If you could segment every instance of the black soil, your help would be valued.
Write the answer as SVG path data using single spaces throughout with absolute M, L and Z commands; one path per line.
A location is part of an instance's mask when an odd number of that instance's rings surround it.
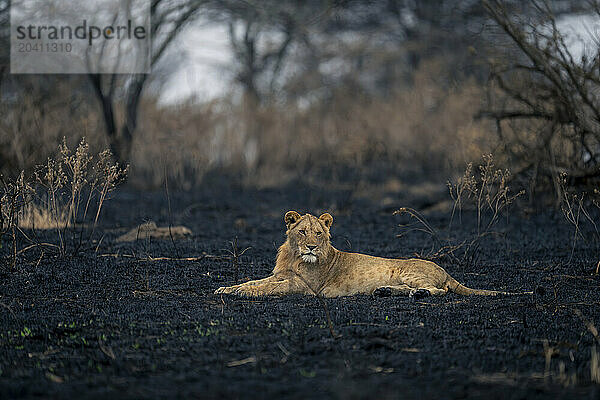
M 142 398 L 146 397 L 219 398 L 482 398 L 489 399 L 546 398 L 600 398 L 600 385 L 591 381 L 594 325 L 600 329 L 600 279 L 594 272 L 599 259 L 597 245 L 585 230 L 573 249 L 573 230 L 560 213 L 528 215 L 514 211 L 494 228 L 498 233 L 483 239 L 476 263 L 456 264 L 445 258 L 438 262 L 458 280 L 471 287 L 513 291 L 535 291 L 533 295 L 488 297 L 450 295 L 420 299 L 359 296 L 323 300 L 301 296 L 249 299 L 212 295 L 217 287 L 269 275 L 277 249 L 284 239 L 283 213 L 289 209 L 317 214 L 329 210 L 334 216 L 333 243 L 337 248 L 387 257 L 408 257 L 429 252 L 432 241 L 418 231 L 398 238 L 402 218 L 391 214 L 399 206 L 427 207 L 431 202 L 396 194 L 392 197 L 358 196 L 351 190 L 324 191 L 308 185 L 273 190 L 205 189 L 195 193 L 171 193 L 171 212 L 164 192 L 141 192 L 124 188 L 107 204 L 96 243 L 86 243 L 80 255 L 62 258 L 34 249 L 22 254 L 14 272 L 6 259 L 0 274 L 0 398 Z M 116 243 L 115 238 L 148 219 L 164 227 L 169 221 L 189 227 L 194 234 L 187 238 Z M 468 238 L 473 225 L 472 214 L 465 212 L 448 231 L 457 241 Z M 426 216 L 435 227 L 448 226 L 448 212 L 430 211 Z M 239 251 L 251 246 L 235 265 L 229 252 L 236 236 Z M 5 236 L 4 256 L 10 244 Z

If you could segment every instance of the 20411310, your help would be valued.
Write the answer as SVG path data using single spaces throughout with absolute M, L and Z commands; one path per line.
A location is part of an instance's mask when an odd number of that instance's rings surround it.
M 25 53 L 41 52 L 54 53 L 70 53 L 72 50 L 72 43 L 18 43 L 18 52 Z

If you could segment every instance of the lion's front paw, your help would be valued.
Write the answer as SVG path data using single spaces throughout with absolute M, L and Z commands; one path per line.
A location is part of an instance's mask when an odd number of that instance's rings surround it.
M 254 297 L 261 296 L 262 294 L 259 289 L 253 286 L 246 285 L 242 285 L 242 286 L 220 287 L 213 293 L 218 294 L 228 294 L 247 297 Z
M 392 294 L 392 289 L 389 287 L 380 287 L 376 289 L 375 289 L 372 294 L 375 297 L 390 297 Z
M 214 294 L 232 294 L 235 288 L 233 287 L 220 287 L 214 291 Z

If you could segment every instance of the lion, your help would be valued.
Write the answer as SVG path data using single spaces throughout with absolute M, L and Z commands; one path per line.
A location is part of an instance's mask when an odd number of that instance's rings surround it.
M 301 215 L 295 211 L 288 211 L 284 217 L 287 239 L 280 247 L 277 254 L 276 263 L 271 275 L 265 278 L 227 287 L 219 287 L 214 294 L 231 294 L 252 297 L 273 295 L 308 294 L 334 297 L 366 294 L 383 297 L 404 295 L 416 298 L 421 298 L 432 295 L 444 295 L 449 292 L 465 295 L 485 295 L 512 294 L 504 292 L 468 288 L 460 283 L 434 262 L 416 258 L 408 259 L 391 259 L 341 251 L 332 246 L 330 230 L 333 223 L 333 217 L 328 213 L 324 213 L 318 218 L 310 214 Z

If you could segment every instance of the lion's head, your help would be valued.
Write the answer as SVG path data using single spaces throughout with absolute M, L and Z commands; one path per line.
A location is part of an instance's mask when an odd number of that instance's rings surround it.
M 328 213 L 324 213 L 318 218 L 310 214 L 306 214 L 302 217 L 297 211 L 288 211 L 285 215 L 284 220 L 286 224 L 288 241 L 295 256 L 301 258 L 304 262 L 313 263 L 327 258 L 330 246 L 330 228 L 334 218 Z

